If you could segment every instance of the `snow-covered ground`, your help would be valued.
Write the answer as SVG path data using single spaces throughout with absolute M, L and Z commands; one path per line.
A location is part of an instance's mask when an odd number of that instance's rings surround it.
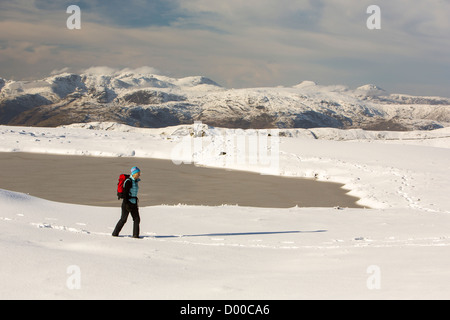
M 164 206 L 141 208 L 141 241 L 126 237 L 112 238 L 110 234 L 119 217 L 119 209 L 90 207 L 51 202 L 4 190 L 0 191 L 0 249 L 2 260 L 0 267 L 0 298 L 54 298 L 59 299 L 98 298 L 223 299 L 270 299 L 329 298 L 380 299 L 402 298 L 448 299 L 450 295 L 450 202 L 449 198 L 450 130 L 446 128 L 433 131 L 399 132 L 374 132 L 332 129 L 249 131 L 210 128 L 201 125 L 154 129 L 139 129 L 111 123 L 95 123 L 56 128 L 0 127 L 0 152 L 37 152 L 99 156 L 129 156 L 178 160 L 179 151 L 194 150 L 197 164 L 289 176 L 317 178 L 326 181 L 343 182 L 351 194 L 361 198 L 359 203 L 371 209 L 315 208 L 266 209 L 231 206 L 212 207 Z M 277 166 L 264 161 L 251 161 L 248 144 L 243 161 L 236 161 L 236 153 L 246 141 L 263 141 L 269 134 L 268 145 L 277 157 Z M 121 234 L 131 234 L 131 218 Z M 260 140 L 251 140 L 255 133 Z M 239 140 L 242 135 L 248 140 Z

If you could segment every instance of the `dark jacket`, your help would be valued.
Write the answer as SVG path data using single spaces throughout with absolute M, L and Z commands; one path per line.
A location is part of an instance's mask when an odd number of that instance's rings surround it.
M 139 183 L 140 179 L 135 180 L 133 177 L 131 177 L 125 181 L 124 186 L 123 193 L 124 197 L 124 201 L 128 202 L 132 204 L 136 204 L 138 203 L 138 199 Z

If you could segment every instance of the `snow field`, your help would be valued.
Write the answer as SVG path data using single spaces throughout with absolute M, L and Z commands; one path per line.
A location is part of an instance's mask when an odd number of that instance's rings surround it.
M 2 192 L 0 198 L 4 209 L 0 222 L 2 233 L 0 242 L 4 262 L 1 266 L 2 298 L 74 299 L 88 298 L 208 299 L 391 298 L 448 298 L 449 260 L 445 258 L 450 243 L 448 219 L 439 215 L 407 210 L 349 210 L 296 208 L 275 210 L 237 207 L 150 207 L 141 209 L 143 240 L 125 238 L 131 231 L 131 223 L 125 226 L 122 238 L 111 238 L 110 234 L 118 217 L 118 210 L 68 205 Z M 370 291 L 366 284 L 371 275 L 366 272 L 370 266 L 378 266 L 381 271 L 381 289 Z M 67 285 L 68 278 L 67 268 L 74 265 L 80 268 L 80 288 L 71 290 Z
M 210 207 L 164 206 L 141 208 L 141 241 L 125 237 L 131 234 L 131 216 L 119 239 L 109 235 L 120 216 L 120 209 L 91 207 L 51 202 L 8 191 L 0 191 L 0 244 L 3 261 L 0 265 L 0 298 L 77 299 L 103 298 L 110 299 L 130 298 L 145 299 L 340 299 L 449 299 L 450 260 L 448 256 L 450 241 L 450 202 L 447 195 L 450 184 L 448 173 L 450 153 L 446 128 L 429 134 L 435 135 L 431 140 L 420 136 L 414 141 L 400 139 L 414 133 L 396 134 L 396 140 L 374 140 L 371 132 L 350 141 L 337 141 L 300 137 L 280 137 L 280 165 L 278 174 L 345 183 L 351 194 L 361 197 L 360 203 L 373 209 L 315 208 L 266 209 L 231 206 Z M 184 137 L 170 134 L 178 130 L 190 132 L 191 128 L 140 129 L 90 130 L 79 128 L 34 128 L 0 127 L 0 151 L 40 152 L 105 156 L 128 156 L 170 159 L 172 149 Z M 264 167 L 223 161 L 223 157 L 203 157 L 203 165 L 261 172 Z M 352 133 L 321 129 L 323 133 L 338 138 Z M 212 139 L 215 130 L 202 139 Z

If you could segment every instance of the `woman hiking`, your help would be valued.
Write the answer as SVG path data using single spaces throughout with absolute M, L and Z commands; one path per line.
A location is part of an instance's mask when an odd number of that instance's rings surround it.
M 138 204 L 138 199 L 139 183 L 140 179 L 141 171 L 138 167 L 133 167 L 131 170 L 131 176 L 124 181 L 123 195 L 122 212 L 121 217 L 116 226 L 112 236 L 118 237 L 120 232 L 127 221 L 128 216 L 130 212 L 133 219 L 133 238 L 139 239 L 140 227 L 139 229 L 140 219 Z

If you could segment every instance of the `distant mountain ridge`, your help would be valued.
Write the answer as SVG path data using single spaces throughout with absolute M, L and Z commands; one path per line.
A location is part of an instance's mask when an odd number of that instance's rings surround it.
M 81 74 L 65 73 L 34 81 L 13 81 L 0 78 L 0 124 L 9 125 L 40 126 L 54 127 L 76 123 L 101 122 L 116 122 L 138 127 L 158 128 L 184 124 L 191 124 L 196 120 L 212 126 L 228 128 L 314 128 L 321 127 L 346 128 L 358 128 L 374 130 L 428 130 L 450 126 L 450 99 L 441 97 L 427 97 L 396 94 L 389 94 L 375 85 L 365 85 L 353 90 L 344 86 L 321 86 L 311 81 L 305 81 L 293 87 L 234 89 L 225 89 L 211 79 L 199 76 L 177 79 L 159 75 L 130 72 L 119 72 L 112 74 Z

